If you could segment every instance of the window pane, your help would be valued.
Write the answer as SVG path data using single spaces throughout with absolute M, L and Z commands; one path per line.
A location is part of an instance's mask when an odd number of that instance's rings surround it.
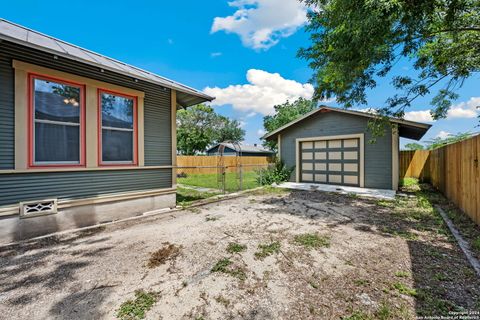
M 80 148 L 79 144 L 80 138 L 79 134 L 80 130 L 79 126 L 62 125 L 41 123 L 35 123 L 35 162 L 74 162 L 79 163 L 80 159 Z
M 120 128 L 126 128 L 133 129 L 133 99 L 112 95 L 113 94 L 102 93 L 101 97 L 102 103 L 102 126 Z
M 115 161 L 133 162 L 133 131 L 122 131 L 114 130 L 102 129 L 102 159 L 104 162 Z
M 67 122 L 79 123 L 80 119 L 80 88 L 39 79 L 34 79 L 34 96 L 35 118 L 38 119 Z

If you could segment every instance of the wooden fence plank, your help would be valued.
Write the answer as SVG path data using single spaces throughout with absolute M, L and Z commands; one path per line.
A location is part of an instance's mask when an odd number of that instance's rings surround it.
M 217 173 L 218 157 L 216 156 L 177 156 L 177 167 L 178 165 L 177 173 L 196 174 L 213 174 Z M 263 157 L 243 156 L 239 157 L 241 166 L 243 171 L 254 171 L 268 166 L 273 161 L 273 157 Z M 235 172 L 237 169 L 237 160 L 235 156 L 224 156 L 223 159 L 224 166 L 227 167 L 225 172 Z
M 474 221 L 480 226 L 480 134 L 469 139 L 442 147 L 431 151 L 417 150 L 419 151 L 401 151 L 399 163 L 400 165 L 400 178 L 409 177 L 419 178 L 421 180 L 430 183 L 463 211 Z

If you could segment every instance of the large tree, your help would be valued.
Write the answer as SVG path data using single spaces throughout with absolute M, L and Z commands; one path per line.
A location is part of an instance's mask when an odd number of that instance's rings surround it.
M 245 131 L 240 126 L 239 122 L 225 117 L 218 114 L 209 106 L 201 104 L 183 110 L 179 110 L 177 114 L 177 148 L 180 153 L 186 155 L 194 155 L 205 150 L 209 146 L 215 143 L 227 140 L 240 141 L 244 139 Z
M 322 99 L 335 97 L 338 102 L 346 107 L 367 105 L 367 91 L 375 87 L 379 78 L 389 77 L 396 92 L 388 98 L 383 106 L 379 106 L 377 111 L 383 116 L 403 117 L 405 111 L 415 99 L 435 93 L 431 100 L 431 112 L 434 119 L 444 118 L 453 101 L 458 97 L 456 92 L 467 78 L 480 70 L 480 1 L 474 0 L 304 0 L 311 8 L 307 29 L 311 34 L 311 47 L 300 49 L 299 56 L 308 60 L 314 70 L 315 98 Z M 414 71 L 392 74 L 395 65 L 400 59 L 406 59 L 412 62 Z
M 305 99 L 304 98 L 300 98 L 292 103 L 288 101 L 282 104 L 274 106 L 275 111 L 276 112 L 272 115 L 265 116 L 263 120 L 265 132 L 271 132 L 313 110 L 318 106 L 314 101 Z M 264 145 L 272 149 L 276 149 L 276 141 L 265 141 Z

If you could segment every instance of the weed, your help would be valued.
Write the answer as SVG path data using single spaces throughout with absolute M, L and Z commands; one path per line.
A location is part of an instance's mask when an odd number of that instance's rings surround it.
M 415 289 L 411 288 L 400 282 L 396 282 L 391 286 L 395 289 L 400 293 L 406 295 L 412 296 L 416 296 L 417 295 L 417 291 Z
M 313 248 L 325 247 L 329 247 L 330 245 L 330 238 L 326 236 L 321 236 L 317 234 L 312 234 L 306 233 L 304 234 L 296 235 L 294 240 L 298 244 L 310 249 Z
M 239 253 L 246 250 L 247 246 L 245 245 L 240 244 L 231 242 L 227 247 L 227 252 L 232 254 L 237 253 Z
M 247 278 L 246 274 L 242 269 L 238 268 L 229 268 L 229 266 L 234 263 L 230 260 L 231 259 L 225 258 L 223 259 L 218 261 L 215 265 L 211 270 L 211 272 L 218 272 L 230 275 L 243 281 Z
M 212 221 L 216 221 L 220 219 L 219 217 L 215 216 L 208 216 L 210 215 L 206 216 L 206 220 L 207 222 Z
M 389 208 L 393 208 L 394 207 L 396 203 L 395 201 L 384 200 L 380 200 L 376 201 L 376 203 L 379 207 L 380 206 Z
M 434 276 L 435 279 L 439 281 L 447 281 L 451 279 L 446 275 L 447 274 L 442 273 L 436 273 Z
M 472 246 L 475 250 L 476 250 L 480 252 L 480 236 L 478 236 L 474 241 L 473 239 Z
M 393 316 L 393 312 L 390 305 L 384 302 L 383 302 L 378 309 L 375 314 L 378 319 L 384 320 L 391 319 Z
M 354 279 L 354 284 L 358 286 L 365 286 L 369 284 L 370 282 L 369 280 L 363 279 L 356 279 L 355 281 Z
M 410 273 L 406 271 L 397 271 L 396 273 L 395 271 L 395 276 L 398 277 L 402 278 L 406 278 L 410 276 Z
M 189 211 L 195 214 L 197 214 L 201 213 L 201 209 L 200 209 L 196 207 L 189 207 L 188 210 Z
M 315 289 L 318 289 L 319 288 L 318 284 L 312 281 L 309 281 L 310 286 Z
M 227 308 L 230 303 L 230 301 L 224 297 L 220 295 L 215 298 L 215 299 L 218 303 L 223 305 Z
M 166 245 L 162 248 L 152 253 L 148 261 L 147 266 L 149 268 L 153 268 L 163 264 L 167 262 L 166 261 L 174 259 L 180 254 L 181 250 L 181 248 L 183 247 L 174 245 L 175 244 L 166 243 Z
M 340 319 L 347 320 L 368 320 L 372 319 L 369 315 L 361 311 L 355 311 L 349 316 L 343 317 Z
M 278 241 L 268 244 L 264 245 L 260 244 L 257 248 L 261 249 L 254 254 L 256 258 L 261 259 L 262 259 L 273 254 L 277 254 L 280 250 L 280 244 Z
M 153 292 L 146 292 L 142 290 L 136 290 L 135 293 L 135 299 L 126 301 L 127 302 L 122 303 L 116 315 L 119 319 L 124 320 L 129 320 L 144 319 L 147 311 L 151 309 L 151 308 L 158 298 L 158 294 Z

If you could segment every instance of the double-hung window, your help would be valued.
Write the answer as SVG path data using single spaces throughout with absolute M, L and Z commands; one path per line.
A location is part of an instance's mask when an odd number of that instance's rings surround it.
M 125 95 L 103 90 L 99 90 L 99 157 L 101 165 L 137 165 L 137 130 L 136 126 L 137 116 L 137 102 L 136 97 Z
M 84 113 L 84 86 L 56 79 L 30 74 L 29 79 L 30 88 L 29 93 L 30 104 L 29 165 L 33 167 L 38 166 L 84 166 Z

